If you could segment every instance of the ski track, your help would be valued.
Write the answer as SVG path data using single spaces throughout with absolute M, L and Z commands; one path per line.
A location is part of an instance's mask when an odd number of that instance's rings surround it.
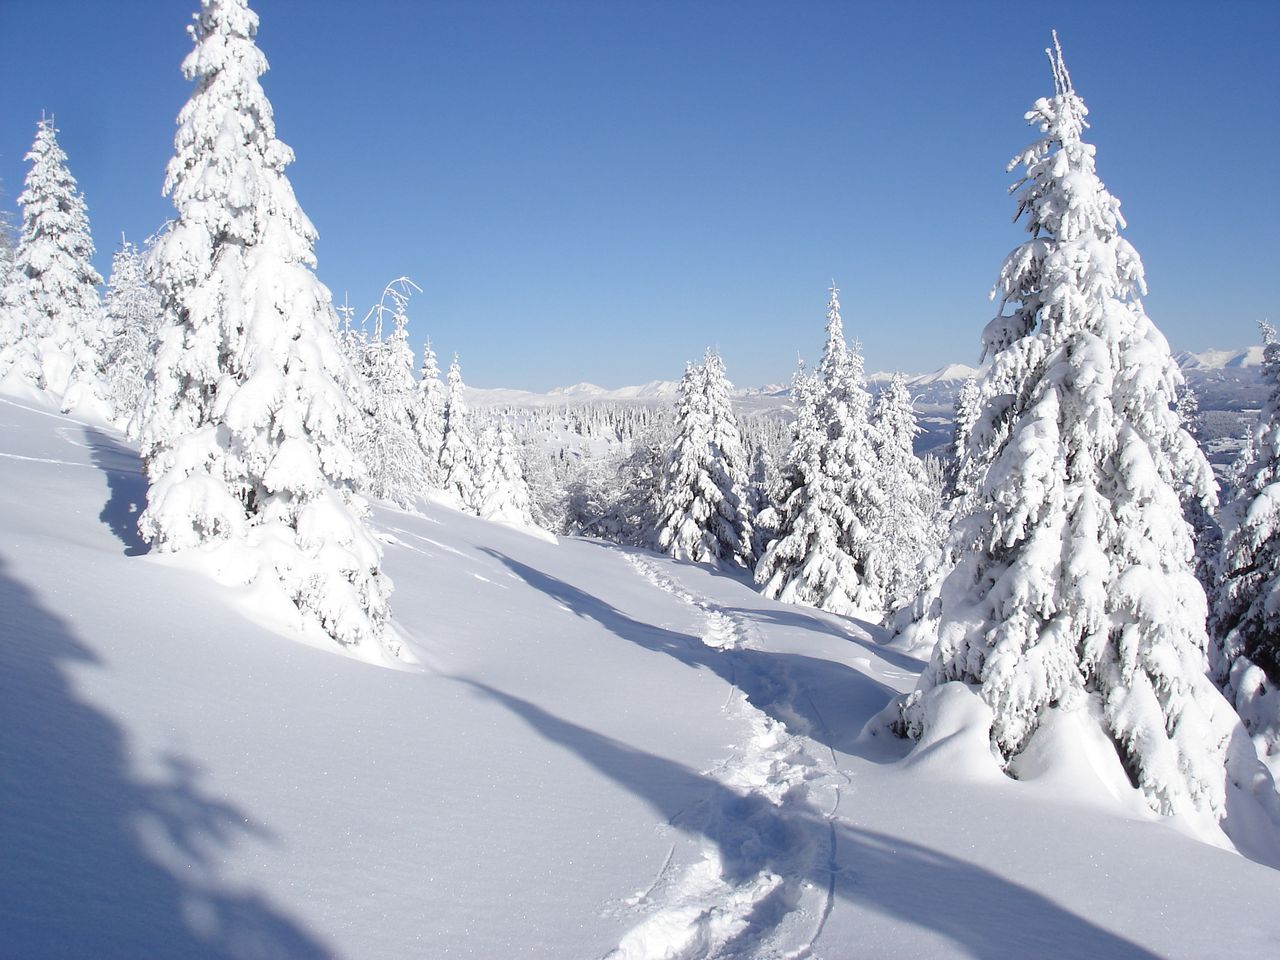
M 835 814 L 849 777 L 839 770 L 834 752 L 805 735 L 810 726 L 794 708 L 803 696 L 819 725 L 823 722 L 814 703 L 781 668 L 763 669 L 743 653 L 764 647 L 757 627 L 708 597 L 691 592 L 650 559 L 627 553 L 625 559 L 641 577 L 695 609 L 703 619 L 701 642 L 726 658 L 732 690 L 723 708 L 748 720 L 753 734 L 703 776 L 724 788 L 672 817 L 671 826 L 702 839 L 702 860 L 681 865 L 672 850 L 651 886 L 623 901 L 632 912 L 647 912 L 605 960 L 674 960 L 752 958 L 810 958 L 832 907 L 837 867 Z
M 96 465 L 50 458 L 43 458 L 20 455 L 6 452 L 0 452 L 0 457 L 21 461 L 50 464 L 60 466 L 68 466 L 81 468 L 98 469 L 94 466 Z

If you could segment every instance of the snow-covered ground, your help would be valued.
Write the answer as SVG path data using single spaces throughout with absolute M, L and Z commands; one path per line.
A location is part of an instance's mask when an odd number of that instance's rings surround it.
M 735 576 L 580 539 L 554 542 L 428 504 L 421 515 L 377 509 L 396 617 L 422 666 L 390 671 L 304 644 L 245 619 L 254 599 L 145 552 L 133 526 L 146 490 L 135 451 L 112 429 L 56 414 L 39 396 L 7 396 L 0 407 L 0 957 L 656 958 L 661 957 L 1268 957 L 1280 954 L 1280 872 L 1192 838 L 1148 814 L 1104 745 L 1091 742 L 1068 715 L 1048 732 L 1071 762 L 1047 772 L 1025 756 L 1016 782 L 994 768 L 983 737 L 942 731 L 917 748 L 861 731 L 895 693 L 912 687 L 920 662 L 886 647 L 868 624 L 766 601 Z

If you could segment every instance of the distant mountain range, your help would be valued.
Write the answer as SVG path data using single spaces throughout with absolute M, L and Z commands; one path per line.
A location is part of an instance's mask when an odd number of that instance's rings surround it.
M 467 399 L 472 405 L 480 407 L 505 406 L 550 406 L 569 403 L 600 402 L 628 402 L 653 403 L 669 401 L 677 395 L 678 381 L 655 380 L 641 385 L 609 389 L 587 382 L 554 388 L 544 393 L 508 388 L 467 388 Z M 979 369 L 959 364 L 949 364 L 936 371 L 907 377 L 908 388 L 917 393 L 923 388 L 958 387 L 966 378 L 979 374 Z M 766 406 L 784 403 L 789 398 L 790 388 L 787 384 L 767 384 L 762 386 L 737 389 L 733 395 L 743 406 Z M 874 373 L 867 377 L 873 389 L 889 381 L 893 373 Z
M 1264 398 L 1261 374 L 1263 347 L 1252 346 L 1236 350 L 1211 349 L 1198 352 L 1185 351 L 1174 356 L 1200 400 L 1202 441 L 1212 461 L 1220 466 L 1231 461 Z M 536 407 L 608 402 L 659 405 L 673 402 L 679 387 L 676 381 L 656 380 L 640 385 L 610 389 L 586 382 L 555 388 L 544 393 L 507 388 L 467 388 L 467 402 L 476 407 Z M 915 443 L 918 454 L 943 449 L 950 440 L 955 396 L 965 379 L 982 374 L 982 369 L 954 362 L 932 372 L 907 376 L 907 386 L 913 397 L 921 431 Z M 783 384 L 769 384 L 734 391 L 735 405 L 740 412 L 789 415 L 790 386 Z M 868 375 L 868 384 L 874 392 L 891 380 L 893 373 L 879 372 Z
M 1210 349 L 1198 353 L 1185 351 L 1178 354 L 1174 357 L 1184 372 L 1260 368 L 1263 360 L 1263 347 L 1259 345 L 1233 351 Z
M 540 392 L 508 388 L 468 388 L 467 398 L 475 406 L 485 407 L 509 405 L 540 406 L 588 402 L 662 402 L 674 398 L 678 390 L 678 381 L 653 380 L 643 384 L 610 389 L 588 382 L 584 382 Z M 1174 357 L 1193 384 L 1207 378 L 1213 380 L 1215 373 L 1241 373 L 1250 381 L 1262 365 L 1263 348 L 1258 345 L 1236 350 L 1211 349 L 1199 352 L 1184 351 Z M 955 391 L 967 378 L 980 375 L 983 369 L 953 362 L 931 372 L 906 376 L 907 387 L 930 407 L 942 398 L 931 395 Z M 789 385 L 774 383 L 734 390 L 734 397 L 742 401 L 785 401 L 789 396 Z M 867 375 L 868 384 L 874 389 L 886 383 L 895 375 L 891 372 L 878 372 Z

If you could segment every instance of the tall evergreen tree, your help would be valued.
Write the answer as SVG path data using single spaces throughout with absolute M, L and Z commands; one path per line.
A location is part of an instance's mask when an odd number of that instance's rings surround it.
M 748 493 L 747 458 L 739 424 L 731 405 L 732 385 L 727 377 L 723 360 L 715 350 L 708 350 L 704 358 L 702 384 L 707 421 L 709 469 L 710 476 L 719 494 L 711 522 L 711 530 L 719 544 L 718 551 L 720 558 L 740 567 L 753 568 L 756 559 L 753 546 L 752 516 Z
M 381 549 L 366 527 L 349 487 L 361 467 L 347 441 L 356 416 L 346 388 L 354 375 L 339 346 L 330 294 L 314 275 L 316 231 L 299 207 L 285 171 L 294 154 L 276 135 L 271 106 L 258 82 L 268 63 L 254 41 L 259 19 L 243 0 L 204 0 L 189 29 L 194 45 L 182 68 L 196 88 L 181 114 L 164 188 L 178 210 L 175 222 L 156 244 L 153 270 L 166 314 L 140 434 L 151 488 L 139 530 L 159 551 L 174 551 L 227 541 L 256 548 L 262 562 L 242 571 L 245 577 L 274 576 L 302 616 L 345 645 L 392 648 L 387 599 L 392 585 L 380 571 Z
M 426 487 L 433 489 L 441 487 L 440 459 L 445 427 L 445 395 L 440 379 L 436 355 L 428 338 L 424 343 L 422 360 L 414 401 L 411 406 L 413 431 L 423 458 L 423 481 Z
M 841 614 L 860 612 L 880 614 L 883 598 L 873 570 L 875 543 L 871 520 L 884 505 L 871 442 L 870 405 L 859 347 L 847 347 L 837 289 L 832 285 L 827 310 L 827 339 L 816 377 L 797 376 L 792 392 L 797 404 L 797 420 L 782 489 L 771 518 L 777 532 L 757 565 L 755 577 L 766 596 L 786 602 L 803 603 Z
M 387 285 L 380 301 L 371 312 L 374 322 L 371 336 L 364 340 L 362 370 L 365 380 L 366 413 L 364 427 L 358 435 L 356 450 L 364 465 L 362 488 L 367 494 L 405 508 L 411 508 L 424 488 L 425 463 L 414 432 L 413 412 L 417 399 L 413 369 L 414 357 L 407 338 L 407 302 L 413 291 L 420 289 L 407 278 L 402 277 Z M 391 320 L 391 330 L 383 336 L 387 318 Z
M 873 440 L 875 447 L 878 485 L 884 492 L 881 509 L 871 517 L 877 563 L 874 571 L 889 614 L 911 601 L 922 586 L 923 566 L 927 552 L 937 545 L 941 533 L 936 524 L 936 513 L 930 507 L 932 493 L 923 462 L 914 454 L 913 441 L 919 430 L 904 376 L 897 373 L 875 399 Z
M 14 253 L 14 241 L 13 230 L 9 212 L 5 207 L 0 206 L 0 269 L 11 267 Z M 4 200 L 7 195 L 2 181 L 0 181 L 0 201 Z
M 1082 141 L 1087 109 L 1073 88 L 1055 38 L 1051 59 L 1056 93 L 1036 102 L 1026 118 L 1044 134 L 1009 165 L 1026 167 L 1016 197 L 1031 238 L 1007 257 L 997 285 L 1003 308 L 982 335 L 993 366 L 984 386 L 983 412 L 968 445 L 979 466 L 973 505 L 960 530 L 958 562 L 941 587 L 940 639 L 916 691 L 904 704 L 905 731 L 917 736 L 938 716 L 923 705 L 930 691 L 952 680 L 965 683 L 992 708 L 991 743 L 1000 756 L 1011 759 L 1025 749 L 1050 709 L 1073 709 L 1096 697 L 1104 726 L 1141 791 L 1155 810 L 1225 816 L 1226 760 L 1238 725 L 1205 674 L 1205 598 L 1191 568 L 1192 539 L 1180 506 L 1180 491 L 1189 485 L 1210 496 L 1212 475 L 1196 444 L 1181 427 L 1173 405 L 1181 376 L 1164 339 L 1145 314 L 1140 298 L 1145 292 L 1141 260 L 1123 237 L 1119 205 L 1095 174 L 1093 147 Z
M 36 137 L 26 160 L 32 164 L 18 201 L 22 207 L 22 228 L 14 264 L 19 281 L 25 284 L 25 291 L 14 298 L 24 302 L 25 321 L 20 350 L 27 358 L 18 362 L 41 387 L 61 398 L 66 408 L 87 395 L 101 396 L 102 353 L 105 336 L 103 313 L 96 287 L 103 281 L 91 263 L 94 252 L 85 201 L 68 169 L 66 155 L 59 145 L 52 117 L 38 122 Z
M 12 228 L 7 210 L 0 208 L 0 377 L 7 375 L 18 360 L 18 354 L 24 343 L 24 336 L 27 324 L 25 303 L 26 299 L 25 279 L 20 283 L 14 260 L 15 254 Z M 19 374 L 35 380 L 38 375 L 31 357 L 31 362 Z M 4 190 L 0 185 L 0 199 Z
M 964 382 L 956 399 L 955 405 L 951 451 L 951 461 L 948 471 L 948 491 L 951 497 L 964 497 L 973 491 L 974 479 L 971 474 L 972 462 L 969 457 L 969 443 L 971 434 L 981 415 L 981 395 L 977 380 L 970 376 Z
M 763 443 L 755 443 L 752 448 L 747 490 L 747 502 L 752 523 L 752 550 L 755 561 L 759 560 L 768 544 L 775 536 L 776 515 L 772 507 L 772 492 L 777 481 L 776 472 L 771 455 Z
M 1264 715 L 1263 698 L 1277 699 L 1275 691 L 1280 688 L 1280 346 L 1273 326 L 1263 323 L 1264 348 L 1263 376 L 1269 393 L 1251 437 L 1252 458 L 1223 516 L 1225 535 L 1217 567 L 1219 582 L 1214 596 L 1211 620 L 1214 637 L 1210 660 L 1213 677 L 1236 706 L 1252 733 L 1265 735 L 1270 750 L 1280 750 L 1280 704 Z
M 518 448 L 506 418 L 496 414 L 491 422 L 486 424 L 481 445 L 478 490 L 478 513 L 481 518 L 534 527 L 530 493 L 520 461 Z
M 1211 597 L 1216 589 L 1218 557 L 1222 546 L 1222 529 L 1217 515 L 1218 499 L 1218 485 L 1215 477 L 1211 497 L 1202 496 L 1195 485 L 1184 485 L 1182 489 L 1184 515 L 1191 528 L 1195 552 L 1195 573 L 1207 595 Z M 1183 429 L 1199 444 L 1203 440 L 1198 395 L 1189 383 L 1184 382 L 1177 389 L 1175 406 Z
M 104 348 L 106 390 L 113 410 L 118 420 L 128 424 L 131 432 L 137 432 L 136 415 L 142 404 L 145 391 L 145 378 L 150 369 L 163 311 L 159 295 L 147 278 L 145 257 L 134 244 L 122 238 L 121 248 L 114 254 L 104 304 L 108 334 Z
M 722 562 L 748 568 L 752 562 L 752 528 L 746 500 L 746 460 L 739 427 L 730 405 L 730 388 L 720 356 L 709 349 L 703 365 L 688 364 L 680 385 L 676 413 L 676 437 L 664 468 L 657 495 L 658 547 L 673 556 L 697 562 Z
M 821 382 L 817 375 L 807 374 L 802 368 L 793 380 L 792 396 L 796 409 L 794 436 L 773 510 L 774 539 L 769 543 L 755 569 L 755 578 L 765 596 L 783 602 L 804 604 L 839 613 L 850 613 L 858 608 L 851 588 L 862 581 L 852 559 L 839 548 L 840 518 L 848 508 L 824 465 L 827 436 L 821 413 Z
M 465 402 L 463 381 L 458 357 L 455 353 L 447 375 L 447 388 L 443 413 L 443 437 L 440 450 L 439 469 L 443 489 L 454 496 L 462 510 L 478 512 L 480 505 L 477 477 L 479 466 L 479 457 Z
M 720 557 L 720 544 L 711 528 L 720 497 L 720 492 L 709 472 L 710 424 L 706 405 L 705 372 L 702 367 L 689 363 L 680 381 L 676 410 L 676 435 L 665 465 L 658 493 L 657 511 L 658 523 L 657 543 L 661 550 L 677 558 L 700 562 L 716 562 Z
M 840 515 L 839 549 L 851 559 L 857 579 L 847 587 L 857 609 L 873 615 L 883 612 L 882 578 L 875 568 L 881 559 L 876 553 L 875 522 L 885 508 L 885 494 L 876 457 L 875 428 L 871 421 L 871 396 L 867 389 L 860 343 L 846 346 L 837 290 L 832 286 L 828 311 L 828 338 L 819 372 L 824 385 L 820 408 L 827 434 L 823 463 L 845 508 Z

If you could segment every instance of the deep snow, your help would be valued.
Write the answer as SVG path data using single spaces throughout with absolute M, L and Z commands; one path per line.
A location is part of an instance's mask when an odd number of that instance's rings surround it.
M 1272 957 L 1280 950 L 1280 872 L 1192 838 L 1151 816 L 1079 716 L 1057 717 L 1043 746 L 1068 759 L 1046 768 L 1029 755 L 1012 781 L 993 766 L 984 738 L 964 729 L 939 733 L 908 757 L 905 743 L 860 732 L 893 695 L 912 686 L 921 662 L 884 646 L 874 627 L 765 600 L 737 577 L 587 540 L 540 538 L 427 503 L 421 515 L 377 509 L 396 619 L 422 666 L 387 670 L 304 644 L 246 618 L 255 601 L 183 565 L 146 555 L 133 526 L 146 492 L 135 451 L 110 427 L 59 415 L 38 395 L 0 397 L 0 956 L 187 957 L 870 957 Z

